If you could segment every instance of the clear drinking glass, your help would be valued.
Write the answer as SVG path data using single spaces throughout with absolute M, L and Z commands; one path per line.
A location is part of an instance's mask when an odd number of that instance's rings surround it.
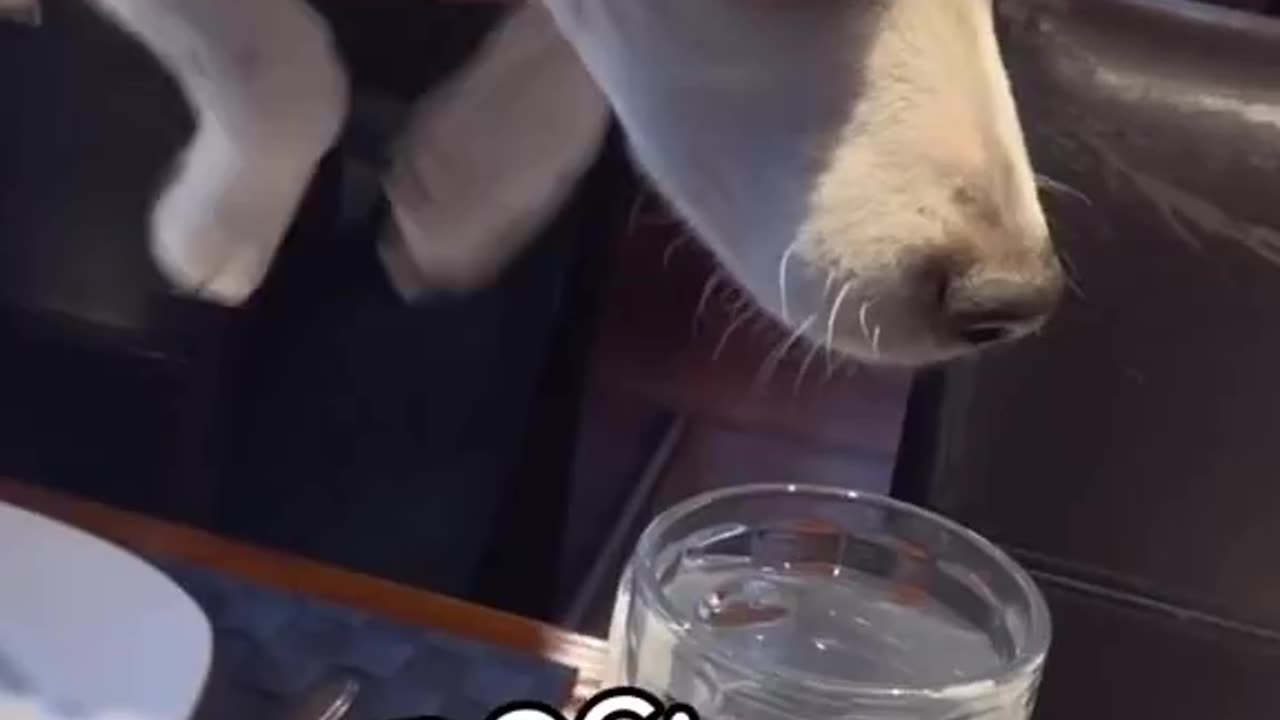
M 669 701 L 689 703 L 707 720 L 1022 720 L 1029 719 L 1050 638 L 1050 618 L 1044 599 L 1028 575 L 999 549 L 976 534 L 942 517 L 892 499 L 839 489 L 797 485 L 759 485 L 722 490 L 694 497 L 661 514 L 644 532 L 620 585 L 610 635 L 610 658 L 613 684 L 641 687 Z

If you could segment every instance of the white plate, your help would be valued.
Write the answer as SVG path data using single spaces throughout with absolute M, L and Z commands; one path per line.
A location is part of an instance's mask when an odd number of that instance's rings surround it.
M 17 673 L 28 688 L 63 707 L 93 715 L 112 712 L 142 720 L 184 720 L 192 715 L 208 674 L 212 651 L 212 633 L 207 619 L 197 604 L 166 576 L 134 555 L 74 528 L 0 502 L 0 664 L 10 666 L 0 681 Z

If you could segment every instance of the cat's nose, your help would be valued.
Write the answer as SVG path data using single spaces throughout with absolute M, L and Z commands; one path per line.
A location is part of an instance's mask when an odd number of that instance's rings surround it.
M 1015 265 L 1003 264 L 958 266 L 950 262 L 941 266 L 953 268 L 934 278 L 939 285 L 935 292 L 938 326 L 961 343 L 977 348 L 1017 338 L 1041 326 L 1056 307 L 1062 294 L 1064 282 L 1063 270 L 1056 259 L 1037 259 Z

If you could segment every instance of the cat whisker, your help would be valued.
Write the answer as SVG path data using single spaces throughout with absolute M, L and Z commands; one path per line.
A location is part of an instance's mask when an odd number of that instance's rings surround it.
M 758 390 L 763 388 L 776 372 L 778 366 L 785 355 L 809 329 L 817 319 L 817 314 L 811 316 L 795 328 L 788 338 L 783 342 L 768 355 L 757 376 L 755 384 Z

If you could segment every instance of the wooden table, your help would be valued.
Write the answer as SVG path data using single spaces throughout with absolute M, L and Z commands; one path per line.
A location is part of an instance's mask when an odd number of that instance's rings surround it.
M 0 477 L 0 500 L 62 521 L 141 554 L 167 558 L 231 575 L 262 585 L 352 607 L 399 622 L 443 630 L 451 634 L 547 657 L 579 671 L 571 702 L 575 705 L 600 689 L 606 654 L 604 640 L 567 631 L 519 616 L 290 555 L 231 541 L 204 531 L 159 520 Z

